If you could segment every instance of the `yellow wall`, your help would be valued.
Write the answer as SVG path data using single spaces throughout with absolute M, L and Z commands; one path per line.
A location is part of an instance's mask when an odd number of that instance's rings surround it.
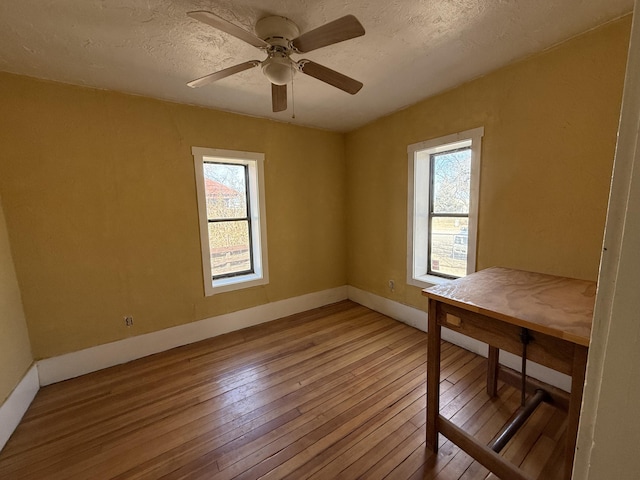
M 0 205 L 0 366 L 0 406 L 25 374 L 32 362 L 31 350 L 24 313 L 10 249 L 4 213 L 1 202 Z
M 44 82 L 0 73 L 0 187 L 35 358 L 44 358 L 253 306 L 346 284 L 345 181 L 344 139 L 342 135 L 265 120 L 109 92 Z M 194 146 L 264 152 L 270 285 L 204 298 L 192 150 Z M 122 316 L 133 315 L 135 327 L 126 329 Z
M 424 307 L 425 303 L 418 288 L 406 285 L 407 205 L 407 145 L 480 126 L 485 128 L 481 165 L 477 267 L 481 269 L 496 265 L 595 280 L 597 276 L 622 91 L 631 19 L 630 15 L 547 51 L 497 71 L 375 122 L 347 135 L 346 142 L 348 182 L 348 284 L 407 304 Z M 396 281 L 395 294 L 388 289 L 389 278 Z

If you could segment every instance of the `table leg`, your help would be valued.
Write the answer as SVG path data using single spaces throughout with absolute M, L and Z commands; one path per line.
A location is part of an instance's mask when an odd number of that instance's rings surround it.
M 487 376 L 487 392 L 490 397 L 495 397 L 497 394 L 497 382 L 498 378 L 499 358 L 499 348 L 489 345 L 488 355 Z
M 440 371 L 441 335 L 441 328 L 437 321 L 437 303 L 434 299 L 429 299 L 428 318 L 428 337 L 427 380 L 427 400 L 426 447 L 435 453 L 438 449 L 438 441 L 437 418 L 439 414 L 439 393 Z
M 580 345 L 575 345 L 572 372 L 572 377 L 571 394 L 569 404 L 566 440 L 565 463 L 565 473 L 564 478 L 568 480 L 571 479 L 578 428 L 579 419 L 582 401 L 587 359 L 588 348 Z

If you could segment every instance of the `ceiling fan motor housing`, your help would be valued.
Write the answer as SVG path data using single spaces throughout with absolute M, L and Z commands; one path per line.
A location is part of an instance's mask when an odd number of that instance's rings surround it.
M 256 23 L 255 30 L 257 36 L 271 45 L 283 47 L 288 50 L 290 47 L 290 42 L 299 36 L 300 32 L 298 26 L 286 17 L 276 16 L 268 16 L 261 19 Z

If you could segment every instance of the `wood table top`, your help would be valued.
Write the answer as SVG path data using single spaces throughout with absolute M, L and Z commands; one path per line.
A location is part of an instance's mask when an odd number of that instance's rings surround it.
M 422 294 L 429 298 L 497 319 L 585 346 L 589 345 L 596 288 L 595 282 L 498 267 L 493 267 L 447 283 L 424 289 Z

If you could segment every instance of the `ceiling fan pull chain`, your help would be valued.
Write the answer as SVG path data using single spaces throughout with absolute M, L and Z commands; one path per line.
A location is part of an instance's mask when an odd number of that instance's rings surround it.
M 292 119 L 295 119 L 295 106 L 294 85 L 294 74 L 293 65 L 291 65 L 291 90 L 292 110 Z

